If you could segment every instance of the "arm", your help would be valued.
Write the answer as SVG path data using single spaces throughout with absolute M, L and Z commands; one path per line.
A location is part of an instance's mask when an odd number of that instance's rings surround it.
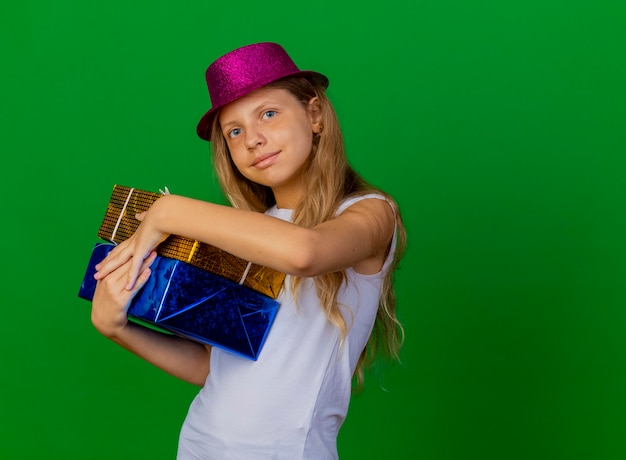
M 210 347 L 174 336 L 158 332 L 132 323 L 127 320 L 127 311 L 131 300 L 136 293 L 145 283 L 150 275 L 149 265 L 154 261 L 155 254 L 153 253 L 143 262 L 137 282 L 132 290 L 125 289 L 127 267 L 123 265 L 98 281 L 92 302 L 92 322 L 100 333 L 142 358 L 174 376 L 193 384 L 202 386 L 209 371 Z
M 338 217 L 309 229 L 260 213 L 237 209 L 174 195 L 167 195 L 157 200 L 141 218 L 142 222 L 133 236 L 114 249 L 104 262 L 98 265 L 96 278 L 101 278 L 130 259 L 127 288 L 132 288 L 142 261 L 154 248 L 170 234 L 179 235 L 211 244 L 246 260 L 293 275 L 310 277 L 351 267 L 364 273 L 374 273 L 380 268 L 394 230 L 395 220 L 390 205 L 383 200 L 369 199 L 358 202 L 349 208 Z

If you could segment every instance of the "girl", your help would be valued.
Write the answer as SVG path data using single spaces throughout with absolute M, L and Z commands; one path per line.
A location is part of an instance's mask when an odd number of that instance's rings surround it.
M 212 107 L 198 123 L 198 136 L 212 143 L 213 160 L 221 185 L 233 208 L 173 195 L 162 196 L 147 212 L 137 216 L 141 223 L 133 236 L 116 247 L 96 268 L 97 288 L 93 299 L 92 322 L 100 333 L 174 376 L 202 387 L 191 405 L 181 431 L 178 449 L 178 459 L 337 459 L 337 434 L 347 413 L 353 375 L 360 385 L 367 365 L 380 353 L 397 359 L 403 331 L 396 317 L 392 275 L 404 247 L 404 231 L 396 204 L 391 197 L 369 185 L 348 165 L 336 113 L 325 94 L 328 78 L 314 71 L 300 71 L 282 47 L 273 43 L 258 43 L 234 50 L 218 59 L 207 69 L 206 76 Z M 154 331 L 128 322 L 126 313 L 132 297 L 148 280 L 156 246 L 172 233 L 211 244 L 244 259 L 288 274 L 278 299 L 280 308 L 257 362 L 212 347 Z

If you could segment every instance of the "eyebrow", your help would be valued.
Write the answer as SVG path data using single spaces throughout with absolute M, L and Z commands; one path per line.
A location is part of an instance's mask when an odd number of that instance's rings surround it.
M 265 100 L 259 104 L 252 109 L 252 113 L 256 113 L 266 109 L 266 108 L 270 106 L 274 106 L 278 108 L 283 104 L 275 100 Z M 220 123 L 222 130 L 226 130 L 232 125 L 236 125 L 239 123 L 235 120 L 224 123 Z
M 225 123 L 220 122 L 220 126 L 223 132 L 228 130 L 230 126 L 233 126 L 237 124 L 233 121 L 234 122 L 230 122 L 223 124 Z

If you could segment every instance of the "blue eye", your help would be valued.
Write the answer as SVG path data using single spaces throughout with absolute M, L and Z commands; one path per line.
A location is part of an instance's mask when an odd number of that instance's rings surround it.
M 269 110 L 265 112 L 264 111 L 263 118 L 267 119 L 268 118 L 272 118 L 276 115 L 276 111 L 270 110 Z
M 240 128 L 236 128 L 232 130 L 228 133 L 228 134 L 230 138 L 233 138 L 237 136 L 241 133 L 241 129 Z

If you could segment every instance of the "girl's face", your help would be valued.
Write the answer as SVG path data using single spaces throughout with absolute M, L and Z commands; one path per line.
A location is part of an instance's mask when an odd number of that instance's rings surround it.
M 288 90 L 272 88 L 261 88 L 229 104 L 222 108 L 219 117 L 222 133 L 228 145 L 232 159 L 238 170 L 249 180 L 272 188 L 279 207 L 290 208 L 296 205 L 300 197 L 302 176 L 312 149 L 313 134 L 319 132 L 320 118 L 319 104 L 316 98 L 310 100 L 306 109 Z

